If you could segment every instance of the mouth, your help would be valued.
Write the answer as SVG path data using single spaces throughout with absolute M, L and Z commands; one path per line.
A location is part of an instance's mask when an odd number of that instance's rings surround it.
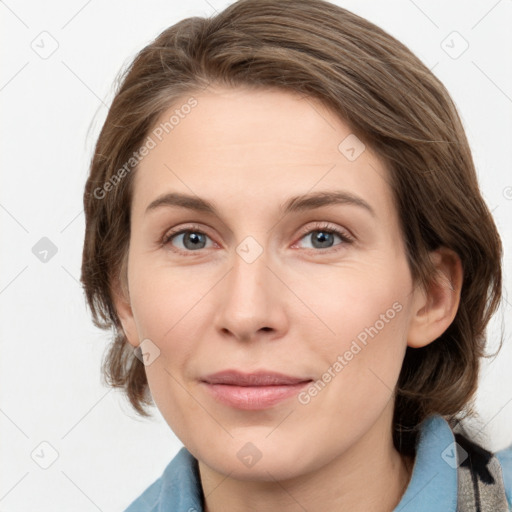
M 250 373 L 244 373 L 234 370 L 227 370 L 206 376 L 199 381 L 216 401 L 235 408 L 247 410 L 259 410 L 269 408 L 299 393 L 301 389 L 312 382 L 312 378 L 297 377 L 269 371 L 261 371 Z

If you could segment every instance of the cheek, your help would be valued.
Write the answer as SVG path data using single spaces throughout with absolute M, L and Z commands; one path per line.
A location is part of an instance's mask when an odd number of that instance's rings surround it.
M 159 354 L 155 364 L 145 367 L 152 391 L 162 387 L 167 390 L 170 385 L 174 386 L 172 377 L 181 374 L 187 363 L 197 350 L 197 345 L 202 338 L 201 327 L 205 321 L 205 297 L 211 289 L 212 283 L 204 274 L 200 276 L 189 269 L 170 269 L 168 265 L 145 262 L 143 258 L 133 258 L 129 271 L 131 304 L 140 340 L 148 339 L 156 345 Z
M 299 281 L 295 286 L 298 295 L 305 297 L 309 311 L 305 317 L 311 325 L 314 321 L 325 333 L 324 338 L 328 345 L 340 345 L 343 349 L 345 343 L 357 338 L 362 344 L 380 334 L 384 337 L 401 331 L 404 327 L 404 320 L 407 315 L 405 310 L 410 284 L 406 278 L 394 277 L 401 274 L 398 270 L 391 275 L 387 272 L 380 272 L 374 268 L 364 268 L 360 269 L 336 269 L 328 276 L 322 279 L 317 278 L 312 282 L 303 281 L 299 288 Z
M 192 421 L 199 418 L 205 421 L 205 412 L 194 398 L 194 394 L 187 389 L 180 374 L 175 368 L 171 368 L 163 358 L 159 358 L 151 365 L 145 368 L 149 389 L 154 402 L 165 420 L 175 435 L 187 446 L 193 446 L 202 432 L 198 431 L 197 425 L 205 424 Z
M 365 307 L 351 309 L 338 316 L 338 338 L 321 347 L 321 352 L 315 351 L 319 361 L 317 380 L 299 396 L 300 407 L 298 416 L 302 420 L 297 424 L 296 435 L 301 436 L 303 431 L 316 432 L 319 439 L 326 439 L 333 436 L 333 432 L 341 433 L 337 440 L 323 447 L 328 452 L 333 449 L 332 444 L 342 448 L 348 442 L 352 442 L 369 429 L 390 405 L 400 372 L 406 347 L 406 307 L 400 303 L 384 299 L 380 301 L 373 298 L 372 302 L 367 303 Z M 389 322 L 379 318 L 382 313 Z M 309 456 L 316 457 L 312 451 Z
M 194 318 L 201 309 L 201 302 L 211 287 L 211 283 L 207 280 L 201 278 L 189 270 L 170 269 L 168 265 L 145 264 L 141 258 L 139 262 L 134 262 L 130 279 L 130 293 L 132 300 L 132 308 L 139 330 L 139 335 L 152 339 L 156 344 L 162 344 L 163 351 L 170 338 L 177 338 L 176 333 L 186 325 L 187 329 L 196 325 Z M 188 337 L 192 337 L 190 331 Z
M 407 268 L 403 271 L 398 271 L 391 276 L 384 272 L 380 273 L 373 269 L 366 272 L 346 272 L 342 278 L 326 281 L 321 294 L 311 286 L 309 293 L 314 310 L 320 312 L 317 319 L 312 317 L 310 322 L 316 322 L 323 330 L 322 343 L 316 338 L 309 350 L 315 351 L 323 365 L 317 367 L 323 379 L 329 382 L 327 386 L 331 389 L 333 399 L 339 400 L 339 391 L 350 408 L 356 399 L 360 405 L 362 399 L 370 401 L 375 400 L 382 401 L 385 397 L 389 397 L 396 384 L 405 353 L 409 320 L 409 284 Z

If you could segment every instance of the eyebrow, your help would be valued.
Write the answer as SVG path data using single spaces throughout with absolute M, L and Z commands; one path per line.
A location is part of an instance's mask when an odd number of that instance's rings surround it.
M 349 205 L 361 207 L 374 217 L 376 217 L 375 211 L 364 199 L 349 192 L 343 191 L 323 191 L 321 192 L 309 193 L 293 197 L 287 200 L 284 204 L 280 205 L 280 211 L 285 214 L 293 212 L 300 212 L 333 205 Z M 153 200 L 146 209 L 145 214 L 163 207 L 178 207 L 219 216 L 216 208 L 210 201 L 196 196 L 174 192 L 172 193 L 166 193 Z

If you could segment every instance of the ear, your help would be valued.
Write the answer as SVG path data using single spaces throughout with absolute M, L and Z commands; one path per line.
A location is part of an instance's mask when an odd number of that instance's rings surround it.
M 128 341 L 134 348 L 140 346 L 137 327 L 135 321 L 131 307 L 128 286 L 123 286 L 119 281 L 111 288 L 111 292 L 115 308 L 118 316 L 122 324 L 123 330 Z
M 447 248 L 443 247 L 431 253 L 431 258 L 436 268 L 437 272 L 427 290 L 420 288 L 415 289 L 407 340 L 408 346 L 415 348 L 424 347 L 441 336 L 454 320 L 459 306 L 463 277 L 462 265 L 459 257 L 454 251 Z

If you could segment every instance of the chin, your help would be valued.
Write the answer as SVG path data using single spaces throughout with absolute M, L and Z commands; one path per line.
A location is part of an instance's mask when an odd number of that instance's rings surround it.
M 269 439 L 253 442 L 249 440 L 251 436 L 245 436 L 246 441 L 233 439 L 231 443 L 219 444 L 213 450 L 211 446 L 198 449 L 194 456 L 206 465 L 220 474 L 227 475 L 234 479 L 244 481 L 255 481 L 268 482 L 281 481 L 299 476 L 312 470 L 322 465 L 321 460 L 309 460 L 310 454 L 304 453 L 304 447 L 298 443 L 296 447 L 279 443 L 272 443 Z

